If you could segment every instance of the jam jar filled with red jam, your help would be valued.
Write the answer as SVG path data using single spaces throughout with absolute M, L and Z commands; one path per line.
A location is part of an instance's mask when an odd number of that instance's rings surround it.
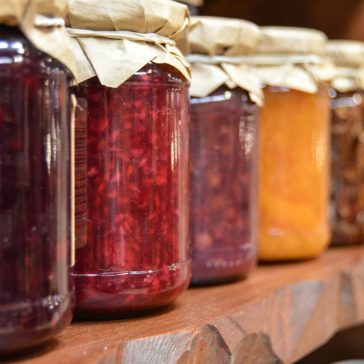
M 238 88 L 230 90 L 226 87 L 222 87 L 205 98 L 191 98 L 190 151 L 190 231 L 192 251 L 192 283 L 199 284 L 226 282 L 246 276 L 255 265 L 256 257 L 256 241 L 255 232 L 257 153 L 258 107 L 252 102 L 246 92 Z
M 76 287 L 76 311 L 79 316 L 106 317 L 148 311 L 171 303 L 188 285 L 190 275 L 187 244 L 188 232 L 188 83 L 180 73 L 169 65 L 149 63 L 117 88 L 102 86 L 96 77 L 79 84 L 75 89 L 79 106 L 76 115 L 76 193 L 86 191 L 86 199 L 79 198 L 76 204 L 77 234 L 76 264 L 74 276 Z
M 64 65 L 34 47 L 17 28 L 0 26 L 0 228 L 0 354 L 18 353 L 48 341 L 61 331 L 71 320 L 71 289 L 69 277 L 70 261 L 71 218 L 70 149 L 70 100 L 69 87 L 71 79 L 70 73 Z

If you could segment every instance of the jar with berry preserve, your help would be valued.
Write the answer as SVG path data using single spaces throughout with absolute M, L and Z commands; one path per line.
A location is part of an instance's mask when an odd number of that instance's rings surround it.
M 12 1 L 11 5 L 0 3 L 0 219 L 0 355 L 17 354 L 42 344 L 53 338 L 70 323 L 72 315 L 72 288 L 69 277 L 71 258 L 72 223 L 71 214 L 71 114 L 69 89 L 71 78 L 72 56 L 63 22 L 65 3 L 59 1 L 51 6 L 39 1 Z
M 331 215 L 332 245 L 343 245 L 364 243 L 364 164 L 363 160 L 364 152 L 363 92 L 364 86 L 363 68 L 364 64 L 364 43 L 351 41 L 329 41 L 328 46 L 328 54 L 335 67 L 333 76 L 330 81 L 331 111 L 331 153 L 332 157 L 331 170 L 331 206 L 330 211 Z
M 259 80 L 251 75 L 246 65 L 240 58 L 253 51 L 260 35 L 259 28 L 252 23 L 240 20 L 200 16 L 192 18 L 189 36 L 190 47 L 192 52 L 188 58 L 192 65 L 191 99 L 190 150 L 190 233 L 192 253 L 192 283 L 197 284 L 223 283 L 244 277 L 251 271 L 256 261 L 256 177 L 258 160 L 257 153 L 258 109 L 262 102 L 262 94 Z M 203 36 L 216 32 L 217 38 Z
M 256 55 L 251 58 L 255 74 L 261 79 L 264 85 L 265 105 L 261 112 L 259 150 L 260 159 L 259 174 L 259 218 L 258 239 L 259 259 L 268 261 L 312 258 L 320 254 L 329 243 L 330 231 L 328 213 L 329 191 L 329 98 L 327 88 L 319 82 L 316 72 L 323 65 L 322 56 L 326 50 L 326 36 L 318 31 L 306 29 L 278 27 L 262 27 L 263 35 L 257 49 Z
M 74 90 L 77 98 L 76 125 L 76 261 L 74 273 L 76 289 L 76 312 L 78 316 L 100 318 L 141 313 L 170 304 L 188 286 L 190 277 L 188 246 L 188 82 L 190 75 L 188 66 L 175 44 L 175 38 L 183 32 L 188 23 L 188 8 L 180 3 L 155 0 L 151 8 L 148 1 L 132 0 L 128 5 L 121 3 L 114 9 L 116 3 L 108 0 L 104 10 L 97 6 L 98 0 L 70 1 L 69 20 L 79 67 L 89 72 L 79 79 Z M 139 14 L 131 16 L 127 9 L 130 3 L 134 4 Z M 114 57 L 104 57 L 105 53 Z M 172 12 L 176 17 L 170 18 Z

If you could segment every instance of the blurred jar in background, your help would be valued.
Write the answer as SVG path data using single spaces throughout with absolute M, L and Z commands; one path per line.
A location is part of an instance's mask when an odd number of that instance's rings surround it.
M 73 60 L 67 41 L 67 34 L 62 24 L 66 1 L 59 1 L 48 8 L 38 2 L 16 2 L 18 6 L 0 7 L 0 177 L 0 355 L 16 353 L 36 347 L 54 338 L 72 321 L 73 286 L 70 279 L 71 259 L 71 246 L 73 234 L 72 203 L 73 199 L 71 186 L 72 170 L 71 156 L 72 134 L 70 85 L 72 78 Z M 47 14 L 46 23 L 42 23 L 43 14 Z
M 335 67 L 333 76 L 330 82 L 331 112 L 331 153 L 332 157 L 331 170 L 331 213 L 332 245 L 358 244 L 364 242 L 364 136 L 363 113 L 364 109 L 362 100 L 364 87 L 364 43 L 352 41 L 330 41 L 328 45 L 329 56 Z
M 189 39 L 192 53 L 188 58 L 192 65 L 190 142 L 190 227 L 192 258 L 192 283 L 197 284 L 210 284 L 230 281 L 247 275 L 255 265 L 256 257 L 256 184 L 258 157 L 257 153 L 258 121 L 259 107 L 262 103 L 262 94 L 259 79 L 249 74 L 246 65 L 238 58 L 253 51 L 258 41 L 260 34 L 259 28 L 252 23 L 234 19 L 203 17 L 192 17 Z M 211 37 L 212 32 L 216 32 L 216 37 Z

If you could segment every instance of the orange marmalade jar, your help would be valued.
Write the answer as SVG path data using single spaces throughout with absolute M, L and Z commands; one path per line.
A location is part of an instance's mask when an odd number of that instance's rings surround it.
M 321 64 L 321 55 L 325 53 L 326 38 L 323 33 L 307 29 L 267 27 L 262 29 L 263 35 L 255 61 L 255 71 L 264 85 L 265 104 L 261 112 L 260 136 L 259 208 L 259 224 L 258 235 L 259 259 L 267 261 L 304 259 L 318 256 L 328 246 L 330 231 L 328 217 L 329 179 L 329 99 L 327 88 L 316 80 L 313 69 Z

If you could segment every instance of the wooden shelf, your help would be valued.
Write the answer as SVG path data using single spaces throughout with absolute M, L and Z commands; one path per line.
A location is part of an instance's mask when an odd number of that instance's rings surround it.
M 149 316 L 123 320 L 98 322 L 79 322 L 70 326 L 48 350 L 21 361 L 21 363 L 44 364 L 49 363 L 86 364 L 164 364 L 175 363 L 180 364 L 205 363 L 212 364 L 269 363 L 292 362 L 302 357 L 324 343 L 336 332 L 348 326 L 364 322 L 364 247 L 332 249 L 316 260 L 291 264 L 267 265 L 259 267 L 248 280 L 223 286 L 189 289 L 177 302 L 174 307 Z

